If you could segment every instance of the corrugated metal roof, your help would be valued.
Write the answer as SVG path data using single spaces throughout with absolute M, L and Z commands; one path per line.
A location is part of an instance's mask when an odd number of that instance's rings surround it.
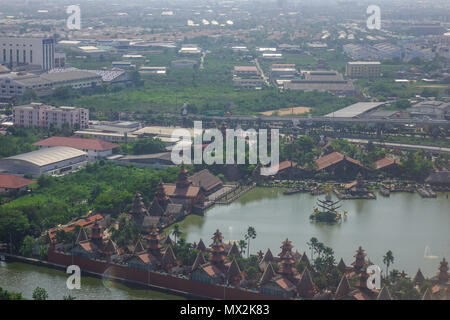
M 385 104 L 385 102 L 359 102 L 354 104 L 353 104 L 344 108 L 328 114 L 324 117 L 339 117 L 350 118 L 355 117 L 364 113 L 368 111 L 372 110 Z
M 87 155 L 87 153 L 77 149 L 68 147 L 53 147 L 51 148 L 42 149 L 26 153 L 21 154 L 6 158 L 8 160 L 20 160 L 31 163 L 35 165 L 40 167 L 54 163 L 66 160 L 83 155 Z

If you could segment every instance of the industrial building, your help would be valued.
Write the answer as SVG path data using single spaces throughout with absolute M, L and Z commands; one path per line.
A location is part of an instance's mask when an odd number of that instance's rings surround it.
M 87 163 L 88 157 L 86 152 L 76 149 L 68 147 L 52 147 L 21 154 L 6 158 L 0 160 L 0 172 L 17 175 L 29 175 L 33 177 L 38 177 L 42 175 L 55 175 L 55 176 L 67 174 L 85 166 Z
M 41 67 L 41 69 L 46 71 L 52 69 L 54 66 L 55 52 L 55 44 L 54 39 L 46 38 L 31 38 L 9 37 L 2 37 L 0 40 L 0 64 L 6 65 L 10 68 L 22 65 L 37 65 Z
M 234 66 L 233 73 L 233 75 L 241 77 L 259 77 L 260 74 L 256 66 Z
M 347 80 L 343 78 L 342 74 L 335 71 L 303 71 L 301 74 L 302 79 L 295 79 L 288 81 L 282 83 L 284 90 L 293 90 L 312 91 L 329 92 L 335 94 L 345 94 L 350 95 L 356 93 L 356 90 L 351 80 Z
M 12 109 L 14 126 L 23 127 L 40 127 L 47 128 L 51 126 L 61 127 L 66 124 L 73 128 L 77 127 L 82 128 L 87 128 L 89 121 L 89 110 L 84 108 L 68 107 L 56 107 L 39 103 L 32 103 L 27 105 L 15 106 Z
M 424 118 L 439 119 L 439 120 L 450 119 L 450 102 L 445 102 L 433 100 L 427 100 L 429 101 L 424 101 L 416 104 L 412 106 L 412 107 L 408 109 L 409 112 L 412 117 Z
M 118 148 L 120 145 L 96 139 L 88 139 L 72 137 L 60 137 L 54 136 L 49 138 L 39 141 L 33 144 L 41 149 L 62 146 L 74 148 L 86 152 L 90 161 L 95 161 L 99 159 L 105 158 L 112 155 L 113 149 Z
M 344 108 L 328 114 L 324 116 L 326 117 L 343 118 L 353 118 L 362 116 L 364 114 L 368 113 L 369 111 L 373 111 L 380 107 L 385 105 L 385 102 L 359 102 L 354 104 L 353 104 Z
M 381 77 L 381 63 L 374 61 L 356 61 L 352 62 L 348 62 L 346 68 L 346 73 L 348 77 L 353 78 L 377 78 Z
M 64 72 L 54 72 L 37 75 L 37 74 L 18 72 L 13 72 L 0 75 L 0 99 L 5 100 L 10 100 L 21 96 L 28 90 L 34 91 L 38 96 L 42 96 L 52 94 L 53 90 L 59 87 L 70 87 L 74 89 L 78 89 L 91 88 L 101 86 L 102 82 L 102 76 L 92 72 L 77 70 L 71 70 Z

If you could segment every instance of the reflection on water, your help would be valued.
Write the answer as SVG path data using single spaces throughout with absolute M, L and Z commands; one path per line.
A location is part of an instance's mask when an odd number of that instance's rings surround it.
M 337 260 L 342 256 L 347 264 L 352 263 L 354 252 L 359 245 L 363 247 L 371 261 L 383 267 L 382 256 L 389 250 L 393 250 L 395 261 L 391 268 L 404 270 L 412 277 L 419 267 L 428 276 L 434 275 L 437 271 L 439 259 L 424 259 L 424 249 L 428 245 L 434 256 L 450 258 L 450 240 L 449 229 L 450 223 L 449 200 L 444 193 L 439 194 L 437 199 L 422 199 L 418 194 L 402 193 L 393 193 L 388 199 L 378 195 L 378 200 L 343 200 L 341 210 L 348 210 L 348 217 L 338 224 L 333 225 L 312 223 L 308 218 L 316 204 L 317 197 L 307 194 L 284 195 L 280 189 L 256 188 L 228 206 L 215 206 L 206 213 L 205 217 L 191 216 L 179 224 L 190 242 L 197 242 L 201 237 L 208 246 L 213 232 L 219 227 L 226 240 L 242 240 L 248 226 L 254 226 L 257 232 L 257 238 L 252 241 L 251 252 L 268 249 L 277 254 L 282 240 L 288 237 L 299 252 L 308 251 L 306 244 L 312 236 L 334 249 Z
M 131 288 L 123 284 L 106 279 L 100 279 L 89 277 L 82 277 L 81 282 L 81 289 L 77 290 L 71 290 L 67 289 L 66 283 L 68 275 L 61 271 L 22 263 L 10 262 L 0 262 L 0 287 L 9 291 L 17 292 L 21 292 L 25 298 L 32 299 L 32 293 L 37 286 L 41 287 L 47 290 L 50 299 L 63 299 L 64 296 L 70 295 L 78 300 L 90 300 L 94 299 L 111 300 L 142 299 L 152 300 L 175 299 L 181 299 L 180 297 L 149 290 L 135 288 Z

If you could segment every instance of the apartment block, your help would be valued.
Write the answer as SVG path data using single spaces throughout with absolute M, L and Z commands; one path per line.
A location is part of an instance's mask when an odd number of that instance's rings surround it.
M 377 78 L 381 77 L 381 63 L 373 61 L 357 61 L 353 62 L 348 62 L 346 68 L 346 73 L 348 77 L 353 78 Z
M 89 110 L 84 108 L 70 107 L 56 107 L 47 105 L 40 103 L 33 103 L 26 105 L 12 107 L 14 125 L 20 127 L 48 127 L 52 126 L 61 127 L 66 123 L 71 127 L 87 128 L 89 121 Z

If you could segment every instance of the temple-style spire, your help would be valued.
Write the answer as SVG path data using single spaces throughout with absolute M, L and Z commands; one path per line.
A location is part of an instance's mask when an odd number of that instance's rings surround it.
M 98 220 L 96 220 L 91 230 L 90 239 L 92 242 L 99 246 L 103 245 L 102 244 L 102 240 L 103 238 L 101 228 L 98 222 Z
M 312 278 L 308 269 L 306 267 L 301 277 L 301 279 L 298 283 L 297 288 L 298 295 L 301 297 L 307 298 L 311 298 L 315 296 L 318 292 L 318 290 L 317 286 L 313 283 Z
M 344 275 L 343 275 L 336 290 L 334 297 L 335 300 L 339 300 L 344 298 L 346 296 L 351 292 L 351 288 L 348 280 L 346 276 Z
M 277 255 L 280 257 L 284 256 L 286 252 L 288 252 L 292 253 L 292 250 L 293 246 L 291 241 L 286 238 L 286 240 L 282 242 L 281 248 L 280 246 L 281 252 Z
M 366 255 L 366 253 L 364 253 L 364 251 L 361 246 L 360 246 L 356 252 L 355 256 L 354 254 L 355 260 L 352 264 L 353 267 L 355 272 L 358 273 L 360 272 L 367 263 L 365 259 Z
M 130 213 L 135 216 L 137 217 L 139 216 L 143 216 L 148 215 L 148 212 L 143 201 L 141 194 L 137 192 L 135 194 L 132 206 Z
M 217 229 L 212 238 L 213 242 L 210 246 L 210 262 L 216 266 L 216 267 L 223 268 L 224 261 L 226 257 L 225 256 L 225 251 L 223 241 L 222 243 L 223 238 L 222 233 Z
M 166 208 L 167 205 L 170 201 L 168 196 L 167 195 L 163 184 L 161 180 L 157 187 L 155 194 L 155 198 L 158 202 L 158 203 L 162 208 Z
M 423 283 L 425 280 L 425 278 L 422 273 L 420 269 L 421 268 L 419 268 L 414 278 L 413 277 L 413 282 L 415 285 L 419 285 Z
M 439 271 L 437 275 L 438 281 L 440 283 L 447 283 L 449 279 L 449 275 L 448 270 L 449 270 L 448 263 L 444 257 L 443 260 L 440 262 Z
M 162 246 L 160 243 L 160 233 L 158 228 L 154 225 L 153 224 L 149 230 L 148 229 L 148 234 L 146 237 L 147 242 L 146 247 L 147 251 L 151 254 L 156 257 L 161 256 L 161 250 Z
M 178 174 L 178 178 L 176 182 L 176 187 L 179 188 L 184 188 L 188 187 L 191 183 L 188 179 L 188 173 L 186 169 L 185 168 L 184 163 L 181 163 L 180 169 Z
M 308 269 L 311 269 L 311 265 L 309 259 L 304 251 L 299 261 L 305 265 Z

